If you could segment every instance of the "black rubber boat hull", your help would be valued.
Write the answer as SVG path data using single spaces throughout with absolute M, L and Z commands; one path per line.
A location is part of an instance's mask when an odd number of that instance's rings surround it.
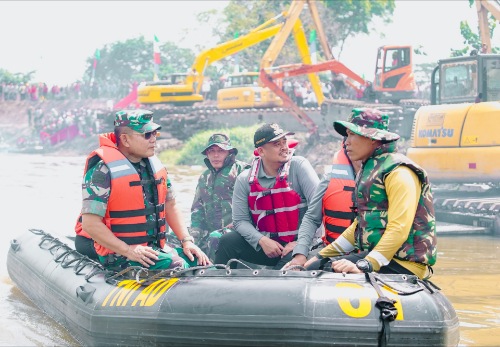
M 227 346 L 378 346 L 382 328 L 379 309 L 374 306 L 379 295 L 363 275 L 340 275 L 327 272 L 300 271 L 201 269 L 151 281 L 146 285 L 141 285 L 134 279 L 119 280 L 116 285 L 106 283 L 103 272 L 85 279 L 95 266 L 60 240 L 40 231 L 28 231 L 11 242 L 7 260 L 9 275 L 17 286 L 39 307 L 63 326 L 84 345 L 95 346 L 152 345 Z M 389 286 L 406 292 L 419 291 L 410 295 L 400 295 L 384 287 L 384 294 L 397 300 L 398 317 L 389 324 L 388 346 L 456 346 L 459 342 L 459 322 L 453 306 L 440 291 L 429 285 L 422 290 L 421 282 L 410 276 L 391 275 L 379 277 Z

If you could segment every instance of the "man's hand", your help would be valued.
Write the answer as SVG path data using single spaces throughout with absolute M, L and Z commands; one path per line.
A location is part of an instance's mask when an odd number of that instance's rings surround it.
M 186 256 L 192 261 L 194 260 L 194 256 L 196 256 L 198 265 L 203 266 L 211 264 L 211 263 L 207 255 L 197 246 L 192 242 L 191 241 L 187 241 L 183 243 L 183 251 Z
M 301 254 L 296 254 L 288 264 L 288 266 L 292 266 L 296 265 L 300 266 L 304 266 L 304 265 L 307 261 L 307 259 L 305 255 Z
M 280 243 L 269 238 L 269 237 L 264 236 L 259 240 L 259 244 L 266 255 L 270 258 L 275 258 L 281 256 L 284 248 Z
M 289 243 L 284 247 L 281 257 L 283 257 L 282 258 L 286 256 L 289 252 L 293 251 L 293 250 L 297 243 L 298 242 L 294 241 Z
M 127 250 L 127 252 L 123 255 L 129 259 L 129 260 L 134 261 L 139 263 L 145 267 L 148 268 L 156 263 L 154 262 L 158 260 L 158 252 L 150 247 L 139 245 L 131 245 Z
M 314 257 L 310 259 L 305 262 L 303 266 L 304 268 L 308 268 L 312 263 L 315 263 L 313 262 L 320 260 L 316 257 Z M 294 258 L 295 260 L 295 257 Z
M 332 262 L 332 268 L 334 272 L 347 274 L 345 273 L 363 273 L 356 265 L 356 264 L 346 259 L 343 259 Z
M 294 265 L 303 266 L 307 259 L 306 256 L 305 256 L 301 254 L 296 254 L 292 259 L 291 261 L 285 264 L 285 266 L 283 266 L 283 270 L 284 269 L 294 266 Z M 294 271 L 299 271 L 299 269 L 294 269 Z

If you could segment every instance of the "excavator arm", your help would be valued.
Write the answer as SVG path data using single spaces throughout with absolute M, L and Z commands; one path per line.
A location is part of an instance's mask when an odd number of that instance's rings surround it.
M 197 89 L 193 92 L 199 93 L 203 80 L 204 74 L 206 67 L 219 60 L 232 55 L 261 42 L 275 35 L 281 30 L 282 23 L 270 26 L 284 16 L 281 14 L 270 19 L 245 35 L 219 45 L 201 52 L 196 58 L 191 68 L 192 70 L 196 70 L 199 74 L 196 76 L 188 76 L 186 83 L 191 85 L 195 82 L 197 82 Z
M 498 21 L 500 21 L 500 3 L 496 0 L 475 0 L 478 17 L 478 21 L 481 41 L 486 50 L 481 53 L 488 53 L 488 54 L 492 52 L 491 47 L 491 41 L 490 37 L 491 35 L 489 27 L 488 18 L 488 12 L 492 14 L 494 18 Z
M 268 73 L 265 69 L 261 69 L 260 76 L 261 81 L 264 85 L 272 90 L 276 94 L 281 97 L 284 103 L 284 106 L 288 108 L 301 124 L 305 126 L 310 134 L 313 135 L 317 133 L 318 128 L 314 121 L 295 103 L 288 96 L 274 81 L 278 79 L 297 76 L 307 74 L 312 74 L 316 75 L 317 72 L 327 71 L 331 71 L 338 74 L 343 74 L 347 76 L 362 85 L 366 85 L 365 80 L 355 73 L 340 62 L 335 59 L 316 64 L 299 64 L 282 66 L 278 67 L 279 71 Z
M 306 64 L 312 64 L 312 62 L 306 36 L 302 24 L 299 17 L 305 5 L 310 1 L 300 0 L 296 0 L 291 3 L 289 10 L 285 13 L 285 21 L 281 29 L 276 35 L 264 55 L 261 61 L 260 70 L 264 70 L 268 71 L 272 69 L 272 66 L 283 47 L 287 39 L 292 32 L 303 63 Z M 311 83 L 312 88 L 316 95 L 318 104 L 322 104 L 324 100 L 324 96 L 321 90 L 321 85 L 318 76 L 315 74 L 308 74 L 308 77 Z
M 166 81 L 153 82 L 149 82 L 141 84 L 138 89 L 138 102 L 142 104 L 172 104 L 175 106 L 191 106 L 197 102 L 203 101 L 203 97 L 200 93 L 206 67 L 214 62 L 241 51 L 247 48 L 257 44 L 277 34 L 280 30 L 283 24 L 280 20 L 284 15 L 284 13 L 274 17 L 252 30 L 247 34 L 235 39 L 220 44 L 215 47 L 206 50 L 200 53 L 195 59 L 191 67 L 191 71 L 196 70 L 196 73 L 191 73 L 186 76 L 184 82 L 173 84 Z

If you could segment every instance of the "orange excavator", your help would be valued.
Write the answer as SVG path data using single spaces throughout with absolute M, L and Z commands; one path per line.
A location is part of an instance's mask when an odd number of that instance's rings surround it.
M 373 83 L 365 80 L 340 62 L 331 65 L 334 73 L 346 76 L 345 82 L 359 93 L 364 92 L 366 98 L 374 100 L 396 103 L 403 99 L 411 98 L 415 90 L 415 83 L 413 69 L 412 47 L 408 45 L 397 46 L 391 45 L 378 48 L 375 72 L 375 78 Z M 311 0 L 295 0 L 291 4 L 286 21 L 274 38 L 262 59 L 260 69 L 266 73 L 273 70 L 272 66 L 285 43 L 293 28 L 294 21 L 296 21 L 307 3 L 326 61 L 336 61 L 328 44 L 326 37 L 318 12 L 315 1 Z M 324 102 L 324 97 L 318 77 L 313 74 L 308 74 L 312 88 L 320 105 Z M 302 57 L 304 65 L 312 65 L 312 60 Z
M 340 74 L 346 77 L 345 82 L 357 91 L 358 96 L 364 94 L 366 98 L 381 101 L 388 100 L 394 102 L 411 97 L 415 88 L 411 46 L 384 46 L 378 49 L 374 84 L 367 81 L 339 61 L 335 59 L 328 44 L 315 2 L 307 0 L 297 0 L 292 2 L 287 17 L 280 30 L 275 36 L 268 49 L 261 60 L 260 73 L 261 83 L 283 99 L 283 106 L 288 108 L 301 124 L 307 127 L 310 134 L 316 134 L 317 126 L 312 119 L 285 94 L 277 82 L 283 78 L 306 74 L 311 82 L 311 87 L 315 94 L 319 106 L 324 110 L 323 103 L 325 99 L 317 73 L 323 71 L 330 71 L 336 74 Z M 307 3 L 324 55 L 328 60 L 318 64 L 312 64 L 311 58 L 302 56 L 303 64 L 293 65 L 287 65 L 275 67 L 272 66 L 283 47 L 288 37 L 293 31 L 295 23 Z

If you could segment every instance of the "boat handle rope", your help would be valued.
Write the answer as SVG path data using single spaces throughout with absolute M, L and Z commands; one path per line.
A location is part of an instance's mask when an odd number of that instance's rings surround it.
M 117 282 L 119 282 L 115 279 L 131 271 L 136 270 L 140 273 L 144 268 L 143 268 L 139 266 L 130 266 L 118 272 L 111 275 L 112 276 L 107 276 L 105 277 L 105 281 L 109 284 L 116 285 Z M 136 281 L 139 283 L 140 283 L 140 281 Z M 109 274 L 110 272 L 106 273 Z M 147 268 L 146 271 L 147 273 Z M 137 280 L 137 275 L 136 278 Z
M 298 269 L 298 270 L 302 271 L 306 271 L 308 270 L 304 267 L 300 265 L 294 265 L 286 266 L 286 265 L 282 267 L 281 270 L 282 271 L 285 273 L 286 271 L 290 271 Z
M 372 275 L 376 276 L 377 280 L 395 292 L 399 295 L 411 295 L 419 292 L 424 290 L 425 289 L 423 285 L 421 280 L 417 280 L 413 283 L 420 285 L 419 286 L 418 288 L 411 291 L 405 291 L 395 287 L 388 283 L 383 280 L 380 276 L 374 274 Z M 406 280 L 407 278 L 404 274 L 402 279 Z
M 235 258 L 231 258 L 227 263 L 224 268 L 230 272 L 230 265 L 233 263 L 238 263 L 242 265 L 248 269 L 253 270 L 252 268 L 243 262 Z
M 199 270 L 205 270 L 211 268 L 221 269 L 225 269 L 226 266 L 219 264 L 213 264 L 211 265 L 199 266 L 187 268 L 177 267 L 173 269 L 167 269 L 160 271 L 152 276 L 148 278 L 149 269 L 142 267 L 130 267 L 113 276 L 113 278 L 128 272 L 130 268 L 137 268 L 138 270 L 135 276 L 136 283 L 141 284 L 147 281 L 148 282 L 154 281 L 158 278 L 170 277 L 171 278 L 178 277 L 185 273 L 194 271 Z M 140 277 L 141 273 L 145 273 L 145 278 L 141 279 Z
M 376 302 L 375 306 L 380 309 L 380 318 L 382 322 L 382 328 L 379 336 L 379 340 L 378 347 L 386 347 L 390 337 L 390 322 L 395 320 L 398 314 L 398 310 L 395 306 L 396 300 L 391 299 L 385 296 L 382 292 L 381 288 L 377 282 L 380 278 L 373 273 L 367 272 L 365 275 L 367 281 L 373 286 L 377 293 L 379 297 Z
M 28 229 L 34 234 L 42 236 L 42 240 L 39 244 L 39 247 L 47 250 L 54 255 L 54 261 L 60 263 L 61 267 L 65 268 L 69 268 L 72 264 L 76 262 L 73 266 L 75 274 L 79 275 L 83 269 L 90 266 L 91 268 L 89 274 L 84 278 L 88 281 L 87 277 L 91 274 L 89 278 L 100 272 L 104 272 L 106 271 L 102 265 L 95 262 L 88 257 L 81 254 L 50 234 L 40 229 Z M 74 257 L 68 261 L 69 256 L 73 256 Z M 43 245 L 48 242 L 48 247 Z M 60 249 L 63 249 L 63 252 L 59 253 Z

